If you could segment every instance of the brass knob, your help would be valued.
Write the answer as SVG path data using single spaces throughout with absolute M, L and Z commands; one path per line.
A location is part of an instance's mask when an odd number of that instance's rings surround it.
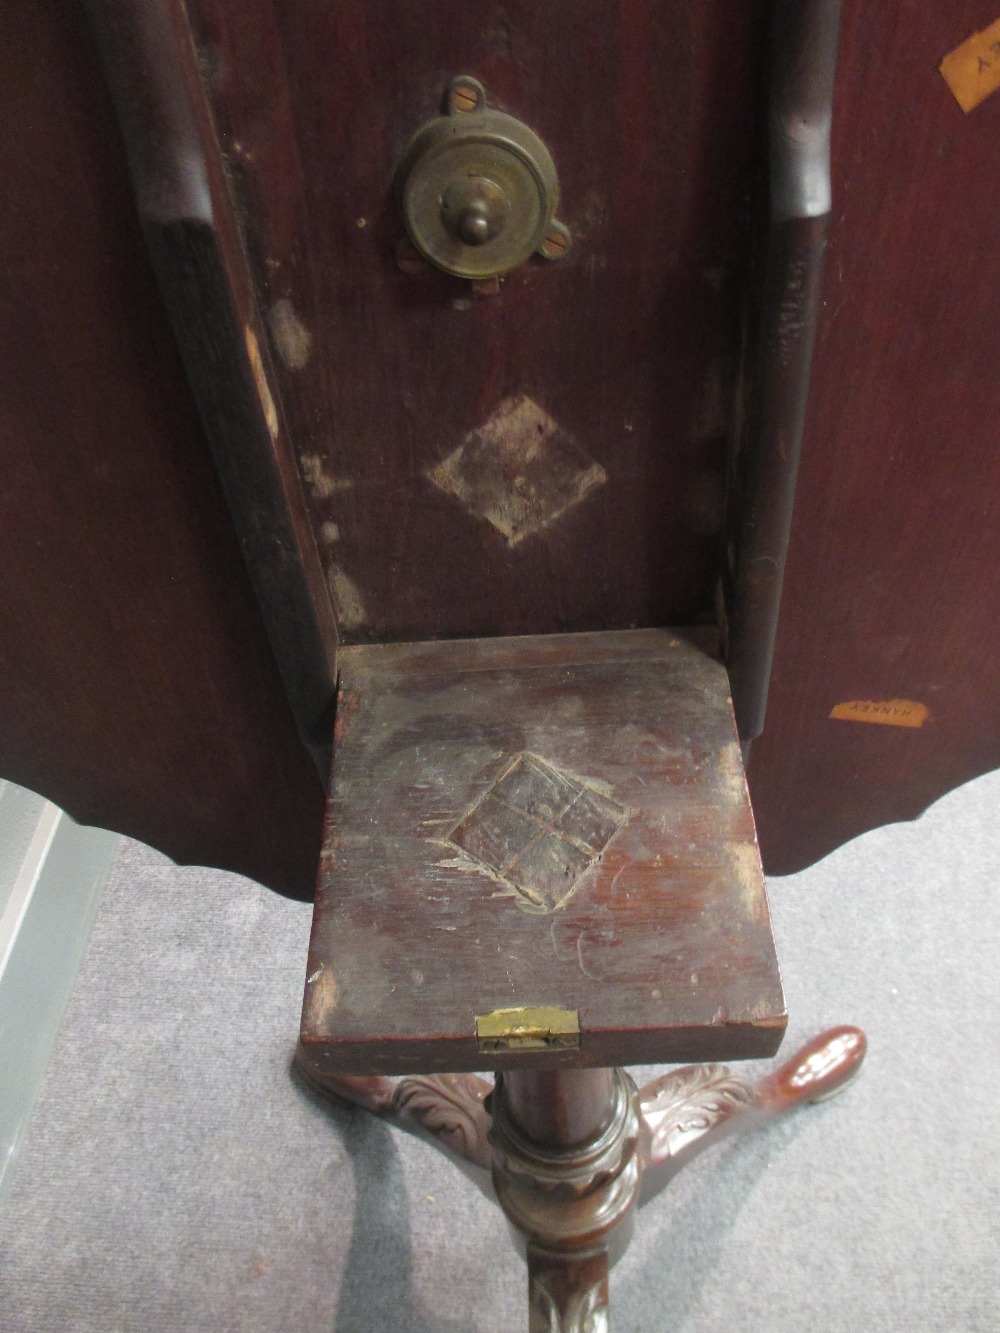
M 485 177 L 471 177 L 454 181 L 446 188 L 441 204 L 441 218 L 447 230 L 466 245 L 480 246 L 498 237 L 502 232 L 510 211 L 510 204 L 502 189 L 496 182 Z
M 561 257 L 568 247 L 569 233 L 554 219 L 560 192 L 554 163 L 545 145 L 531 129 L 516 118 L 487 107 L 482 86 L 466 76 L 452 81 L 447 100 L 448 114 L 429 122 L 417 133 L 404 154 L 398 173 L 400 199 L 409 237 L 420 254 L 433 265 L 455 276 L 477 280 L 500 276 L 521 265 L 536 252 L 548 258 Z

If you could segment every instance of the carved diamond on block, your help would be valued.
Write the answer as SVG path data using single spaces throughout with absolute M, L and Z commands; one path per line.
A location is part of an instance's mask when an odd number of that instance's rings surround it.
M 485 519 L 505 537 L 511 546 L 554 521 L 608 479 L 605 472 L 550 415 L 529 397 L 522 395 L 505 399 L 485 424 L 469 433 L 464 442 L 428 474 L 430 480 L 443 491 L 455 497 L 474 516 Z
M 567 900 L 588 868 L 598 859 L 617 831 L 627 821 L 628 811 L 610 798 L 532 754 L 522 753 L 509 762 L 497 780 L 450 834 L 449 841 L 517 894 L 520 904 L 535 911 L 550 912 Z

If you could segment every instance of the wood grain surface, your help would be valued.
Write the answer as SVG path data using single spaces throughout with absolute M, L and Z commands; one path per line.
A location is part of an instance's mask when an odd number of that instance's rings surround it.
M 735 340 L 748 207 L 763 196 L 753 175 L 755 126 L 762 122 L 764 5 L 642 3 L 539 5 L 306 5 L 201 1 L 191 6 L 196 40 L 270 337 L 283 410 L 294 436 L 331 587 L 348 639 L 649 624 L 710 615 L 726 422 L 727 365 Z M 82 17 L 73 0 L 32 1 L 3 12 L 2 398 L 0 760 L 3 773 L 61 801 L 75 816 L 123 829 L 177 857 L 242 870 L 273 886 L 306 894 L 319 837 L 321 793 L 299 742 L 139 238 L 119 139 Z M 878 823 L 914 816 L 941 793 L 1000 762 L 1000 485 L 996 219 L 1000 210 L 1000 93 L 963 113 L 937 68 L 945 54 L 998 17 L 989 0 L 846 0 L 835 106 L 833 215 L 821 321 L 766 726 L 748 770 L 766 868 L 792 871 Z M 495 100 L 539 130 L 555 154 L 576 246 L 562 266 L 525 268 L 495 298 L 470 303 L 465 287 L 395 268 L 394 157 L 456 71 L 481 75 Z M 497 408 L 526 394 L 608 477 L 556 521 L 514 545 L 428 478 Z M 928 710 L 920 728 L 842 720 L 896 700 Z
M 740 1058 L 774 1052 L 784 1029 L 784 1009 L 762 877 L 724 668 L 695 643 L 666 631 L 629 632 L 348 648 L 343 653 L 332 783 L 301 1033 L 311 1063 L 338 1073 L 386 1073 Z M 579 1015 L 579 1047 L 499 1051 L 477 1039 L 476 1018 L 494 1011 L 550 1005 Z
M 705 616 L 719 556 L 715 517 L 748 207 L 763 205 L 751 125 L 763 125 L 764 9 L 672 6 L 669 21 L 643 5 L 577 6 L 572 43 L 552 10 L 535 6 L 437 7 L 382 10 L 377 25 L 360 6 L 311 13 L 206 0 L 193 9 L 217 115 L 263 296 L 297 347 L 282 377 L 346 638 L 353 640 L 653 623 Z M 993 171 L 999 98 L 964 116 L 937 70 L 942 55 L 993 17 L 984 3 L 895 0 L 878 17 L 857 1 L 846 4 L 835 110 L 833 234 L 767 731 L 751 757 L 750 779 L 767 869 L 790 872 L 870 826 L 919 813 L 933 797 L 1000 760 L 994 601 L 1000 470 L 993 444 L 995 295 L 988 277 L 997 195 Z M 582 236 L 564 267 L 523 269 L 493 299 L 470 303 L 460 283 L 393 270 L 399 223 L 391 196 L 394 157 L 458 70 L 480 75 L 498 104 L 521 115 L 549 140 L 561 172 L 568 220 Z M 431 474 L 523 392 L 598 463 L 608 480 L 551 525 L 515 544 L 432 482 Z M 904 699 L 925 704 L 932 716 L 921 732 L 831 719 L 837 703 Z
M 834 205 L 820 325 L 766 726 L 750 757 L 749 779 L 765 863 L 771 874 L 796 870 L 868 828 L 917 815 L 943 792 L 1000 763 L 1000 461 L 995 424 L 1000 412 L 1000 289 L 998 285 L 997 222 L 1000 209 L 1000 94 L 964 115 L 937 69 L 943 55 L 1000 13 L 991 0 L 896 0 L 888 5 L 846 4 L 834 114 Z M 842 702 L 901 700 L 925 705 L 930 716 L 920 729 L 833 719 L 829 714 Z
M 271 316 L 276 369 L 320 533 L 343 638 L 351 642 L 618 627 L 711 620 L 722 516 L 727 397 L 736 337 L 734 294 L 745 263 L 748 171 L 754 145 L 763 5 L 685 0 L 665 8 L 648 0 L 577 0 L 569 9 L 522 0 L 504 3 L 285 5 L 198 0 L 189 7 L 259 289 Z M 557 264 L 530 261 L 489 298 L 438 272 L 402 273 L 394 256 L 405 229 L 394 196 L 394 171 L 412 134 L 438 113 L 448 80 L 464 72 L 484 81 L 492 104 L 525 120 L 545 141 L 560 171 L 561 215 L 575 237 L 569 256 Z M 579 476 L 596 464 L 607 480 L 551 518 L 543 478 L 518 467 L 533 411 L 547 414 L 568 444 L 541 454 L 542 470 L 567 492 L 566 451 L 576 449 Z M 497 491 L 477 506 L 440 484 L 440 466 L 509 405 L 527 398 L 533 407 L 515 419 L 522 429 L 492 436 L 503 470 L 468 462 L 465 491 Z M 480 515 L 490 498 L 497 510 L 514 484 L 539 493 L 529 533 L 516 542 Z
M 0 470 L 0 772 L 62 804 L 78 820 L 113 827 L 152 844 L 180 861 L 221 865 L 302 897 L 312 892 L 323 791 L 296 731 L 142 242 L 113 115 L 81 11 L 66 0 L 4 7 L 0 20 L 4 113 L 0 118 L 0 170 L 7 195 L 0 213 Z

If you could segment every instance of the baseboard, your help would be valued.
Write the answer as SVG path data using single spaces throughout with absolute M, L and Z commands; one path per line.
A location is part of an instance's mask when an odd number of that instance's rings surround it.
M 108 831 L 78 825 L 63 812 L 37 794 L 0 780 L 0 1068 L 0 1208 L 6 1199 L 17 1154 L 44 1078 L 53 1046 L 86 947 L 96 910 L 120 837 Z

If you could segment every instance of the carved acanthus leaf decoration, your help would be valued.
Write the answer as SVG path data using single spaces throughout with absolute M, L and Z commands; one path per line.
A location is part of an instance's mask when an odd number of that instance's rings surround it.
M 697 1065 L 678 1070 L 647 1086 L 640 1095 L 641 1112 L 651 1135 L 650 1159 L 654 1162 L 660 1162 L 674 1156 L 694 1140 L 709 1132 L 731 1116 L 747 1112 L 753 1105 L 753 1089 L 723 1065 Z
M 560 1309 L 557 1298 L 545 1284 L 545 1275 L 536 1273 L 533 1277 L 531 1296 L 532 1301 L 530 1333 L 571 1333 L 609 1333 L 608 1307 L 605 1302 L 605 1284 L 601 1280 L 582 1292 L 575 1292 L 568 1298 L 565 1309 Z
M 482 1102 L 492 1089 L 490 1083 L 473 1075 L 452 1075 L 405 1077 L 396 1085 L 394 1101 L 396 1111 L 402 1117 L 408 1117 L 445 1142 L 455 1153 L 489 1170 L 492 1162 L 492 1154 L 486 1137 L 490 1121 Z

